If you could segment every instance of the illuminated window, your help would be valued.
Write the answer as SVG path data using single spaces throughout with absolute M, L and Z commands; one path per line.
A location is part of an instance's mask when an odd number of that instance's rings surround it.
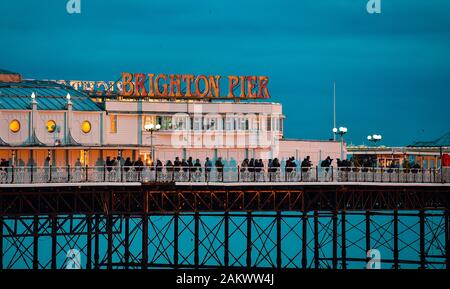
M 51 120 L 48 120 L 46 124 L 47 131 L 50 133 L 53 133 L 56 129 L 56 125 L 55 121 Z
M 11 132 L 16 133 L 20 130 L 20 123 L 17 119 L 11 121 L 9 127 Z
M 89 151 L 87 150 L 80 150 L 80 155 L 79 160 L 80 162 L 83 166 L 88 164 L 89 162 Z M 75 165 L 77 165 L 76 163 Z
M 110 132 L 113 133 L 117 133 L 117 115 L 110 115 Z
M 85 122 L 84 120 L 81 126 L 81 130 L 85 133 L 89 133 L 91 130 L 91 124 L 90 122 L 86 120 Z
M 153 124 L 156 125 L 156 116 L 154 115 L 149 115 L 151 116 L 146 116 L 145 115 L 144 120 L 142 124 L 142 129 L 145 130 L 145 125 L 149 124 Z

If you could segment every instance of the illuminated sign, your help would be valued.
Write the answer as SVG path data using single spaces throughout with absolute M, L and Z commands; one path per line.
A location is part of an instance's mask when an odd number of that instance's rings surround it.
M 270 96 L 267 86 L 268 80 L 268 76 L 230 76 L 223 78 L 217 75 L 209 75 L 211 76 L 201 75 L 195 76 L 191 74 L 151 74 L 122 72 L 122 91 L 121 95 L 127 97 L 142 97 L 200 99 L 210 98 L 231 99 L 260 99 L 269 98 Z M 226 87 L 221 86 L 221 82 L 226 82 Z M 225 94 L 221 93 L 225 90 Z
M 101 93 L 114 92 L 120 92 L 122 89 L 122 85 L 121 81 L 95 81 L 73 80 L 56 80 L 57 83 L 70 86 L 76 90 L 88 92 L 97 92 Z

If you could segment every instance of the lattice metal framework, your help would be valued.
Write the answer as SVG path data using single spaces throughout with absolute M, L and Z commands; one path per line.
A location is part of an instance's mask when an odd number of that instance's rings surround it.
M 81 268 L 154 268 L 158 267 L 185 268 L 263 267 L 272 268 L 365 268 L 368 260 L 366 254 L 369 249 L 380 250 L 382 268 L 449 268 L 449 233 L 448 190 L 444 187 L 400 187 L 329 186 L 244 188 L 236 187 L 196 188 L 150 185 L 132 188 L 90 187 L 27 188 L 3 190 L 0 195 L 0 268 L 66 268 L 77 250 Z

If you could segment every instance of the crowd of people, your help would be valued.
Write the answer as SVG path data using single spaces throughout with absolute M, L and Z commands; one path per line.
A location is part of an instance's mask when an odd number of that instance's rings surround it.
M 264 172 L 267 164 L 267 172 L 275 172 L 283 170 L 286 172 L 291 172 L 296 171 L 298 166 L 304 172 L 308 171 L 313 165 L 310 156 L 306 156 L 300 163 L 292 156 L 281 162 L 278 158 L 269 159 L 265 163 L 263 159 L 251 158 L 245 158 L 239 166 L 240 172 Z M 177 157 L 173 160 L 167 160 L 164 165 L 158 158 L 150 167 L 161 172 L 164 166 L 167 171 L 181 172 L 195 172 L 204 170 L 209 173 L 213 168 L 219 173 L 224 171 L 225 166 L 223 158 L 219 157 L 213 162 L 208 156 L 203 163 L 198 157 L 195 161 L 192 157 L 186 159 Z M 148 165 L 144 163 L 141 157 L 136 160 L 132 160 L 129 156 L 124 160 L 121 156 L 115 157 L 107 156 L 103 164 L 108 172 L 118 167 L 122 167 L 126 172 L 133 168 L 136 171 L 141 171 Z M 354 159 L 342 159 L 336 158 L 336 165 L 339 170 L 346 171 L 356 170 L 367 171 L 376 165 L 372 158 Z M 413 163 L 405 159 L 400 167 L 406 169 L 417 170 L 421 168 L 418 163 Z M 318 164 L 321 168 L 325 168 L 326 172 L 333 164 L 333 160 L 328 156 Z M 9 160 L 1 159 L 0 166 L 0 171 L 6 171 L 10 164 Z M 391 162 L 387 168 L 392 170 L 400 168 L 399 162 Z M 47 157 L 44 163 L 44 168 L 50 165 L 50 157 Z M 79 158 L 75 163 L 75 168 L 83 167 Z
M 213 162 L 208 156 L 203 163 L 198 157 L 195 161 L 192 157 L 186 158 L 181 158 L 177 157 L 173 160 L 167 160 L 164 165 L 159 159 L 155 160 L 153 164 L 148 167 L 161 172 L 164 167 L 169 172 L 192 172 L 203 171 L 210 172 L 214 169 L 215 171 L 220 173 L 224 171 L 225 168 L 232 168 L 230 167 L 226 167 L 223 159 L 219 157 Z M 309 156 L 306 156 L 301 162 L 297 162 L 294 156 L 290 157 L 282 163 L 278 158 L 269 159 L 265 163 L 263 159 L 251 158 L 245 158 L 239 166 L 240 172 L 260 172 L 265 171 L 266 167 L 268 172 L 277 172 L 284 168 L 285 172 L 294 172 L 299 165 L 304 171 L 313 166 Z M 142 171 L 144 167 L 149 166 L 144 163 L 140 157 L 136 161 L 132 161 L 130 157 L 129 157 L 124 160 L 120 157 L 113 157 L 107 156 L 104 164 L 108 172 L 111 171 L 116 167 L 122 167 L 126 172 L 132 168 L 136 171 Z M 81 163 L 78 158 L 75 166 L 77 167 L 81 166 Z

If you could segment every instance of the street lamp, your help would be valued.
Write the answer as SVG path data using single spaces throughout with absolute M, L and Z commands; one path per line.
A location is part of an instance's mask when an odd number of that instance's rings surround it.
M 382 137 L 381 135 L 374 134 L 372 135 L 367 136 L 367 140 L 374 143 L 375 146 L 378 141 L 381 141 Z
M 343 137 L 348 131 L 349 130 L 345 127 L 340 126 L 342 127 L 336 128 L 336 127 L 332 130 L 335 135 L 338 134 L 340 135 L 341 143 L 341 161 L 344 158 L 343 145 L 344 138 Z
M 153 163 L 154 159 L 154 155 L 153 140 L 153 132 L 156 131 L 160 130 L 161 126 L 160 124 L 153 125 L 155 124 L 151 123 L 149 124 L 145 124 L 144 127 L 145 131 L 150 132 L 150 138 L 151 146 L 150 144 L 151 154 L 151 160 Z

